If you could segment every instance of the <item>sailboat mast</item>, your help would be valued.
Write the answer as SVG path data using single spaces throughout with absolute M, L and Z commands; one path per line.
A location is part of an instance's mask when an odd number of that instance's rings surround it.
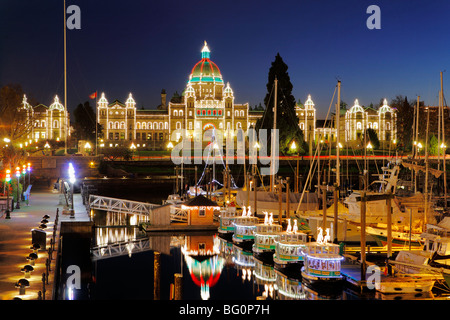
M 275 161 L 275 157 L 277 156 L 275 153 L 275 131 L 277 127 L 277 83 L 278 81 L 276 76 L 275 75 L 274 86 L 275 87 L 274 94 L 274 107 L 273 111 L 274 113 L 274 118 L 272 134 L 272 146 L 271 151 L 272 155 L 271 172 L 271 184 L 270 188 L 272 193 L 275 183 L 275 164 L 274 166 Z
M 341 82 L 339 80 L 338 83 L 338 92 L 337 96 L 336 113 L 336 165 L 336 186 L 339 190 L 340 184 L 340 86 Z
M 429 119 L 430 109 L 428 106 L 427 111 L 427 120 L 426 131 L 425 152 L 425 164 L 426 168 L 425 179 L 425 202 L 424 219 L 424 223 L 423 225 L 425 226 L 427 221 L 428 207 L 428 184 L 429 172 L 428 149 L 428 143 L 429 133 L 428 135 L 429 127 Z
M 441 125 L 442 130 L 442 134 L 443 154 L 443 161 L 444 181 L 444 205 L 446 209 L 447 207 L 447 186 L 446 165 L 446 148 L 445 137 L 444 122 L 445 124 L 444 117 L 444 104 L 443 83 L 443 73 L 441 70 L 440 74 L 441 90 L 440 89 L 441 94 L 442 112 L 441 120 L 442 122 L 442 127 Z
M 65 141 L 65 145 L 64 154 L 67 155 L 67 144 L 68 126 L 68 122 L 67 101 L 67 77 L 66 56 L 67 51 L 66 44 L 66 1 L 64 0 L 64 97 L 65 117 L 65 136 L 64 134 Z

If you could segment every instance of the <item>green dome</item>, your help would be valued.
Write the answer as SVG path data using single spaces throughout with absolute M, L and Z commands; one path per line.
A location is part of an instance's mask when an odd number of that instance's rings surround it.
M 223 83 L 222 76 L 218 67 L 214 62 L 210 60 L 210 52 L 207 46 L 206 41 L 202 51 L 202 59 L 198 62 L 194 66 L 189 77 L 189 83 L 198 82 L 218 82 Z

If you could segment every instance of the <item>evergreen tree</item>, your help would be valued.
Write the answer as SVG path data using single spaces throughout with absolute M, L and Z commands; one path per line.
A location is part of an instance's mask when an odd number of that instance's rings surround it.
M 77 140 L 88 140 L 95 143 L 95 127 L 96 117 L 95 113 L 93 109 L 90 105 L 88 101 L 83 104 L 79 104 L 74 111 L 74 121 L 75 119 L 74 128 L 75 130 L 74 135 Z M 99 126 L 97 129 L 100 133 Z
M 302 132 L 298 125 L 299 121 L 294 110 L 296 101 L 292 93 L 293 86 L 287 71 L 288 67 L 284 62 L 278 52 L 269 70 L 267 88 L 267 93 L 265 97 L 264 102 L 266 109 L 262 118 L 257 121 L 256 129 L 265 129 L 269 130 L 273 129 L 274 112 L 274 81 L 276 76 L 278 81 L 277 86 L 277 122 L 276 126 L 279 131 L 279 149 L 280 153 L 288 153 L 291 142 L 295 140 L 300 153 L 303 153 L 304 140 Z M 268 139 L 270 144 L 270 134 L 268 134 Z
M 391 107 L 397 109 L 397 135 L 399 143 L 399 148 L 411 149 L 412 145 L 413 135 L 414 109 L 414 103 L 410 103 L 406 97 L 399 95 L 391 102 Z

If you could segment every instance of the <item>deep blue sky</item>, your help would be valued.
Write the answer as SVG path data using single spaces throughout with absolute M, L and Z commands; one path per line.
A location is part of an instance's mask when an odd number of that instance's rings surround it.
M 393 99 L 397 95 L 403 95 L 414 101 L 419 94 L 426 104 L 437 105 L 440 82 L 439 71 L 450 70 L 450 0 L 421 0 L 373 1 L 357 0 L 331 1 L 303 0 L 180 1 L 171 0 L 145 1 L 67 0 L 66 5 L 77 4 L 81 10 L 81 30 L 68 30 L 68 102 L 70 111 L 79 103 L 89 100 L 88 95 L 94 91 L 105 92 L 109 101 L 125 100 L 131 91 L 139 107 L 154 108 L 160 103 L 161 88 L 166 89 L 169 99 L 175 91 L 182 92 L 192 67 L 200 58 L 200 51 L 206 39 L 211 50 L 211 58 L 220 68 L 225 82 L 229 82 L 234 91 L 237 103 L 249 102 L 251 107 L 262 102 L 266 93 L 267 74 L 271 64 L 278 51 L 288 66 L 295 98 L 304 101 L 310 93 L 318 110 L 318 117 L 325 117 L 338 77 L 342 82 L 341 98 L 351 106 L 356 97 L 362 105 L 377 104 L 381 98 Z M 19 82 L 27 94 L 48 106 L 56 93 L 63 101 L 63 0 L 28 1 L 2 0 L 0 4 L 0 85 Z M 381 30 L 370 30 L 366 28 L 367 6 L 377 4 L 381 10 Z M 448 72 L 444 72 L 444 93 L 448 92 Z

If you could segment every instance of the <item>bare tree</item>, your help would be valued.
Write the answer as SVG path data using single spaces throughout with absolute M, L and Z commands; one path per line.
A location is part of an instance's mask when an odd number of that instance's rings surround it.
M 12 142 L 26 138 L 30 134 L 32 127 L 32 108 L 26 109 L 23 104 L 24 94 L 20 85 L 12 84 L 4 86 L 0 89 L 0 136 L 2 139 L 6 137 L 10 139 Z

